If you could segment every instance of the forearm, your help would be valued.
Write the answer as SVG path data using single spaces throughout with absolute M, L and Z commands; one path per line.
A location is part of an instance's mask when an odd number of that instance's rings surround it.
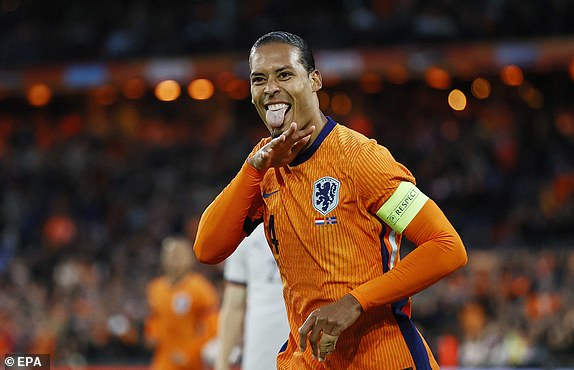
M 231 285 L 228 285 L 225 290 L 222 307 L 219 319 L 218 342 L 219 348 L 215 362 L 214 370 L 226 370 L 230 369 L 229 358 L 232 350 L 240 341 L 243 331 L 243 323 L 245 311 L 245 288 Z
M 467 255 L 463 244 L 458 234 L 435 203 L 429 200 L 407 228 L 404 235 L 416 244 L 417 248 L 410 253 L 390 271 L 381 276 L 362 285 L 351 292 L 365 310 L 371 307 L 392 303 L 410 296 L 428 287 L 450 273 L 467 263 Z
M 230 183 L 205 210 L 200 221 L 194 246 L 194 251 L 198 260 L 204 263 L 213 264 L 221 262 L 234 251 L 237 246 L 245 236 L 243 226 L 248 213 L 256 198 L 260 196 L 260 189 L 259 185 L 263 175 L 245 162 L 240 171 Z

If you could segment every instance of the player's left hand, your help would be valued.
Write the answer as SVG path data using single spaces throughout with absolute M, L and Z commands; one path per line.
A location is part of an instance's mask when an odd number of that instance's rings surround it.
M 363 312 L 360 304 L 351 294 L 347 294 L 338 301 L 312 311 L 299 329 L 300 341 L 300 351 L 305 352 L 308 339 L 310 344 L 314 358 L 323 361 L 328 354 L 332 353 L 335 349 L 337 340 L 341 333 L 355 322 Z

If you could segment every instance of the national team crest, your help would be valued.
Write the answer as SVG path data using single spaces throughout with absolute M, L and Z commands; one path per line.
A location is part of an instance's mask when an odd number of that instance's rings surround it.
M 323 215 L 325 215 L 334 209 L 338 205 L 339 197 L 340 182 L 336 179 L 328 176 L 326 176 L 314 182 L 313 197 L 313 205 L 315 209 Z

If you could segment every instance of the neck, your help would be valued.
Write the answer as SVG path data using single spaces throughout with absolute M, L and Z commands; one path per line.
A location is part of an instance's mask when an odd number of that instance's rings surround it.
M 319 112 L 319 116 L 309 125 L 315 125 L 315 129 L 306 145 L 302 148 L 300 152 L 306 151 L 305 150 L 309 147 L 310 147 L 317 138 L 327 122 L 327 117 L 321 112 Z
M 185 276 L 188 273 L 186 272 L 178 274 L 169 274 L 167 277 L 171 285 L 174 285 L 181 281 Z

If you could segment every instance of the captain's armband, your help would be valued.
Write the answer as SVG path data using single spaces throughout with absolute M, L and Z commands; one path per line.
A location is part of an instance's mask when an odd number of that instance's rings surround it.
M 429 198 L 424 194 L 413 184 L 409 182 L 401 182 L 395 191 L 391 196 L 381 207 L 377 212 L 377 216 L 398 233 L 402 233 L 424 205 Z

